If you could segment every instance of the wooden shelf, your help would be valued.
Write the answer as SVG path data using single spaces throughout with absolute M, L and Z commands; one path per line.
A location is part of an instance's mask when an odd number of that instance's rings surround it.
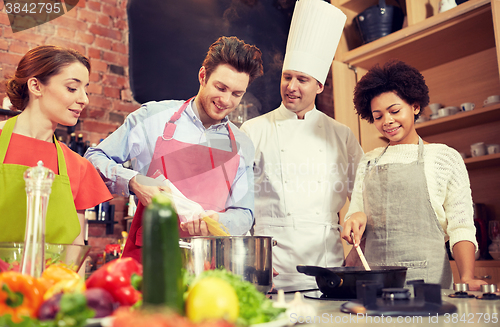
M 338 5 L 344 8 L 351 10 L 355 12 L 360 13 L 372 6 L 377 6 L 380 0 L 339 0 Z M 400 8 L 405 12 L 406 10 L 406 0 L 386 0 L 386 5 L 394 5 Z
M 495 47 L 495 39 L 490 0 L 471 0 L 452 9 L 428 18 L 412 26 L 407 27 L 391 34 L 347 52 L 339 56 L 339 60 L 352 66 L 369 69 L 378 63 L 383 63 L 394 58 L 399 58 L 421 71 L 461 58 Z
M 449 116 L 416 124 L 415 126 L 418 133 L 421 137 L 443 133 L 463 128 L 475 126 L 497 120 L 500 120 L 500 104 L 497 104 L 475 109 L 467 112 L 462 112 Z
M 494 166 L 500 166 L 500 153 L 496 153 L 498 154 L 493 154 L 476 157 L 473 157 L 464 159 L 464 161 L 468 169 L 473 169 L 484 168 Z

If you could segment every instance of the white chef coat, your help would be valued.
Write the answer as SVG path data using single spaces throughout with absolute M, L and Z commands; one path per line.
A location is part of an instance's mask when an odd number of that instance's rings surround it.
M 352 192 L 357 165 L 363 154 L 362 150 L 352 131 L 346 126 L 329 117 L 315 108 L 306 114 L 304 119 L 298 119 L 296 114 L 286 109 L 283 104 L 279 108 L 266 114 L 247 121 L 241 126 L 241 130 L 249 136 L 256 149 L 254 168 L 255 188 L 255 218 L 254 235 L 272 236 L 278 243 L 273 248 L 273 267 L 280 273 L 274 280 L 276 288 L 288 291 L 317 288 L 314 278 L 297 272 L 296 265 L 302 264 L 329 267 L 341 266 L 344 258 L 341 240 L 338 213 Z

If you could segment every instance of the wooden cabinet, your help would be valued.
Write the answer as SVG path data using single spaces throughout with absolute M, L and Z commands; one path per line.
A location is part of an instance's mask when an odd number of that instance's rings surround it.
M 496 260 L 486 261 L 480 260 L 482 261 L 476 261 L 475 266 L 475 274 L 474 274 L 477 279 L 481 279 L 485 281 L 489 284 L 494 284 L 500 287 L 500 261 Z M 459 276 L 457 268 L 455 261 L 450 261 L 453 274 L 453 277 L 455 281 L 459 280 Z
M 490 95 L 500 94 L 500 0 L 470 0 L 454 8 L 442 13 L 437 13 L 439 0 L 412 0 L 400 1 L 407 16 L 407 26 L 400 30 L 370 43 L 361 45 L 353 23 L 353 18 L 368 7 L 377 4 L 378 0 L 331 0 L 332 4 L 340 8 L 348 17 L 345 30 L 332 65 L 334 104 L 335 119 L 349 126 L 357 136 L 364 150 L 369 151 L 377 147 L 387 144 L 372 124 L 359 119 L 355 112 L 352 99 L 355 83 L 375 64 L 383 64 L 387 61 L 394 58 L 404 61 L 418 69 L 423 74 L 430 91 L 430 103 L 439 103 L 445 106 L 458 106 L 465 102 L 474 102 L 476 106 L 475 110 L 417 124 L 417 132 L 428 142 L 444 143 L 467 155 L 465 160 L 469 173 L 474 202 L 486 204 L 490 219 L 500 220 L 500 154 L 470 158 L 470 145 L 477 142 L 492 143 L 500 143 L 500 103 L 483 107 L 483 101 Z M 429 115 L 429 108 L 424 108 L 424 115 Z M 395 4 L 394 0 L 385 2 Z

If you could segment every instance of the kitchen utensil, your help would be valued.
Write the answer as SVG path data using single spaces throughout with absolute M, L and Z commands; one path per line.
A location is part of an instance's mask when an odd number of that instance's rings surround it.
M 401 29 L 404 21 L 404 15 L 401 9 L 396 6 L 386 5 L 385 0 L 379 0 L 378 5 L 369 7 L 354 18 L 354 19 L 364 43 L 368 43 Z
M 438 13 L 441 13 L 453 8 L 457 6 L 457 2 L 456 4 L 455 0 L 441 0 L 439 3 L 438 9 Z
M 458 111 L 459 113 L 459 108 L 455 106 L 449 106 L 444 108 L 438 109 L 438 115 L 441 117 L 443 117 L 456 114 Z
M 463 111 L 470 111 L 474 109 L 475 108 L 475 104 L 471 102 L 465 102 L 467 103 L 463 103 L 460 105 L 460 109 Z
M 333 267 L 327 268 L 315 266 L 298 265 L 296 268 L 299 272 L 315 277 L 319 290 L 328 297 L 332 297 L 340 299 L 356 299 L 356 285 L 357 281 L 371 281 L 380 282 L 384 288 L 404 287 L 406 277 L 407 267 L 391 266 L 372 266 L 370 272 L 361 267 Z
M 495 154 L 500 153 L 500 145 L 498 144 L 489 144 L 486 146 L 487 154 Z
M 273 243 L 271 237 L 263 236 L 209 236 L 205 237 L 199 236 L 194 237 L 182 238 L 180 241 L 181 253 L 183 261 L 183 267 L 191 274 L 198 275 L 204 271 L 210 269 L 224 268 L 234 274 L 242 276 L 242 279 L 253 283 L 260 292 L 266 293 L 272 288 L 272 249 Z
M 85 259 L 90 251 L 91 246 L 85 245 L 61 244 L 55 244 L 45 243 L 45 252 L 44 252 L 46 267 L 52 264 L 61 264 L 76 272 L 79 270 Z M 19 270 L 19 266 L 21 261 L 24 244 L 23 243 L 5 242 L 0 242 L 0 271 Z
M 488 230 L 489 236 L 492 241 L 500 241 L 500 221 L 496 220 L 492 220 L 489 222 L 489 226 Z
M 432 114 L 436 115 L 437 114 L 439 109 L 443 107 L 442 106 L 440 103 L 432 103 L 428 105 L 430 106 L 429 107 L 432 113 Z
M 361 249 L 359 245 L 353 245 L 355 248 L 359 256 L 365 270 L 369 271 L 371 270 Z M 351 233 L 351 237 L 354 242 L 354 235 L 352 231 Z
M 486 154 L 486 147 L 484 143 L 485 142 L 476 142 L 478 143 L 471 144 L 470 149 L 471 147 L 471 156 L 474 157 L 482 156 Z
M 483 105 L 485 106 L 499 102 L 500 102 L 500 95 L 491 95 L 484 100 Z

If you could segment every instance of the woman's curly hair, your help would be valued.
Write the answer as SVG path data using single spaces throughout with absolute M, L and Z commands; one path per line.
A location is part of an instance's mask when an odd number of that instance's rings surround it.
M 354 103 L 356 112 L 362 118 L 373 124 L 374 120 L 371 109 L 371 103 L 372 99 L 386 92 L 393 92 L 410 105 L 417 103 L 420 107 L 420 112 L 414 116 L 416 121 L 423 110 L 429 103 L 429 91 L 423 76 L 418 70 L 399 60 L 393 60 L 388 62 L 382 68 L 377 64 L 366 73 L 357 84 L 354 91 Z

